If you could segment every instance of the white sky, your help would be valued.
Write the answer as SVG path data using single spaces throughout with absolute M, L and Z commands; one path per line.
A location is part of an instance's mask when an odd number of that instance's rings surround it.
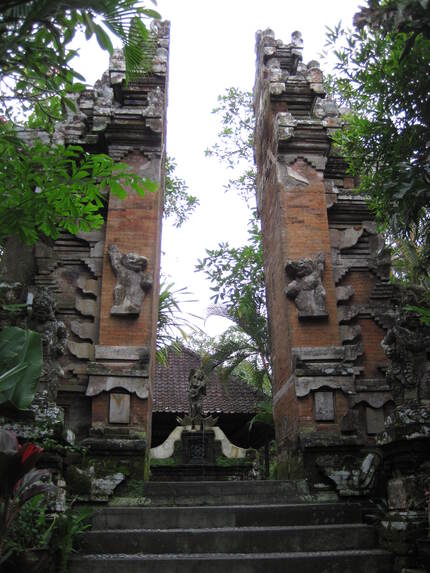
M 190 193 L 199 197 L 200 204 L 193 216 L 178 230 L 165 223 L 163 230 L 163 249 L 162 270 L 177 287 L 187 286 L 199 302 L 184 309 L 203 316 L 210 301 L 209 285 L 202 274 L 193 272 L 197 259 L 205 257 L 205 248 L 215 248 L 222 240 L 239 247 L 247 238 L 247 211 L 241 200 L 224 193 L 223 186 L 231 174 L 215 158 L 204 158 L 204 150 L 215 142 L 218 129 L 216 118 L 210 112 L 216 105 L 216 96 L 233 86 L 251 90 L 254 82 L 255 68 L 255 32 L 269 27 L 274 30 L 276 38 L 288 43 L 294 30 L 302 31 L 304 42 L 303 58 L 305 63 L 318 58 L 325 44 L 325 26 L 333 27 L 340 19 L 347 26 L 351 26 L 352 18 L 360 3 L 354 0 L 233 0 L 158 0 L 157 7 L 163 18 L 171 21 L 167 152 L 177 160 L 176 174 L 187 181 Z M 79 68 L 89 83 L 93 83 L 107 67 L 107 55 L 84 47 Z M 213 317 L 206 322 L 206 330 L 213 335 L 225 328 L 226 320 Z

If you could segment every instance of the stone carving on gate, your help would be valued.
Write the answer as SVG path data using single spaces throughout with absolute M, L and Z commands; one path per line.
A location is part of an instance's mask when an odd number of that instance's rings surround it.
M 392 388 L 394 400 L 398 403 L 403 400 L 416 400 L 421 398 L 420 393 L 424 390 L 420 387 L 423 378 L 427 376 L 426 367 L 427 360 L 426 355 L 430 348 L 430 328 L 421 324 L 418 317 L 413 313 L 405 311 L 398 311 L 393 324 L 386 334 L 381 343 L 382 348 L 391 362 L 386 374 Z
M 287 274 L 291 281 L 285 289 L 286 296 L 293 300 L 299 312 L 299 318 L 327 317 L 326 302 L 326 292 L 322 282 L 322 276 L 325 265 L 325 253 L 321 252 L 317 254 L 314 260 L 308 259 L 300 259 L 295 261 L 289 260 L 286 265 L 285 269 Z
M 116 285 L 114 289 L 114 303 L 110 311 L 111 315 L 118 316 L 138 316 L 146 293 L 151 287 L 153 283 L 152 274 L 146 272 L 148 261 L 146 257 L 133 253 L 122 253 L 116 245 L 112 244 L 108 248 L 108 253 L 112 268 L 116 278 Z
M 58 379 L 64 375 L 64 373 L 58 361 L 59 357 L 65 353 L 67 338 L 67 330 L 65 324 L 56 318 L 55 313 L 56 306 L 54 298 L 51 292 L 46 288 L 37 288 L 33 293 L 33 297 L 29 299 L 31 302 L 31 314 L 30 327 L 40 334 L 43 346 L 43 364 L 41 380 L 47 384 L 49 399 L 55 400 L 56 396 Z

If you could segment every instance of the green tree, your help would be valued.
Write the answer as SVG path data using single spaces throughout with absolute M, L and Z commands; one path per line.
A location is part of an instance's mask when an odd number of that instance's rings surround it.
M 101 225 L 103 221 L 100 211 L 108 189 L 117 196 L 125 196 L 125 187 L 130 187 L 140 194 L 158 187 L 152 182 L 138 177 L 129 171 L 126 165 L 114 162 L 108 156 L 101 154 L 90 155 L 81 148 L 50 145 L 49 141 L 37 139 L 30 145 L 19 136 L 18 126 L 28 120 L 31 127 L 44 127 L 48 133 L 52 131 L 54 122 L 62 118 L 66 108 L 75 108 L 69 94 L 85 90 L 84 79 L 72 69 L 71 61 L 77 52 L 71 48 L 71 43 L 78 31 L 83 30 L 87 39 L 94 35 L 103 49 L 112 52 L 112 45 L 108 31 L 122 39 L 125 52 L 128 77 L 146 70 L 151 52 L 152 36 L 142 18 L 159 18 L 159 13 L 139 6 L 137 0 L 66 0 L 60 3 L 53 0 L 4 0 L 0 7 L 0 244 L 6 236 L 17 235 L 25 242 L 32 243 L 44 236 L 55 238 L 62 229 L 74 233 L 79 229 L 87 230 Z
M 172 283 L 168 283 L 166 279 L 162 278 L 160 286 L 159 307 L 157 329 L 156 352 L 157 359 L 161 364 L 165 364 L 169 351 L 180 353 L 184 343 L 192 333 L 202 332 L 194 323 L 192 319 L 200 319 L 200 317 L 184 311 L 184 304 L 195 302 L 193 299 L 189 298 L 191 294 L 186 287 L 178 288 Z
M 59 2 L 55 0 L 3 0 L 0 7 L 0 115 L 13 120 L 27 110 L 50 115 L 49 110 L 52 95 L 59 97 L 63 105 L 73 107 L 73 103 L 68 99 L 67 94 L 82 90 L 85 86 L 75 80 L 85 81 L 71 66 L 71 61 L 78 52 L 70 47 L 78 31 L 84 31 L 86 39 L 95 36 L 101 48 L 112 53 L 113 47 L 108 32 L 120 38 L 124 47 L 128 77 L 147 69 L 151 35 L 143 19 L 161 18 L 157 11 L 139 6 L 138 0 L 66 0 Z
M 163 216 L 167 219 L 171 219 L 175 227 L 179 228 L 190 216 L 199 204 L 198 198 L 188 193 L 188 186 L 184 180 L 175 174 L 177 164 L 174 158 L 166 156 L 166 177 L 164 201 L 164 207 Z
M 211 147 L 205 150 L 205 155 L 217 159 L 230 170 L 235 171 L 235 176 L 229 179 L 224 187 L 226 192 L 233 192 L 244 199 L 248 206 L 255 204 L 256 174 L 253 157 L 253 135 L 255 118 L 254 117 L 252 93 L 233 87 L 225 90 L 225 93 L 217 97 L 218 105 L 211 111 L 220 118 L 221 129 L 218 134 L 218 141 Z
M 210 281 L 214 304 L 208 310 L 208 316 L 215 315 L 230 319 L 234 324 L 220 338 L 212 354 L 212 366 L 225 365 L 228 374 L 234 370 L 248 381 L 253 372 L 254 384 L 263 389 L 270 381 L 270 349 L 268 336 L 261 236 L 256 220 L 250 219 L 249 240 L 247 244 L 238 248 L 230 247 L 228 243 L 220 243 L 217 249 L 206 251 L 207 256 L 198 262 L 197 270 L 204 272 Z M 252 369 L 248 368 L 251 363 Z
M 218 97 L 218 106 L 212 111 L 220 117 L 221 130 L 218 135 L 219 141 L 205 152 L 207 156 L 215 157 L 235 173 L 225 186 L 226 192 L 234 192 L 243 198 L 249 210 L 249 238 L 246 244 L 238 248 L 231 247 L 228 243 L 220 243 L 216 249 L 206 251 L 206 257 L 198 261 L 197 270 L 204 273 L 210 281 L 212 286 L 214 306 L 209 308 L 208 315 L 219 315 L 230 319 L 233 324 L 217 341 L 206 360 L 208 369 L 223 365 L 226 374 L 233 372 L 247 381 L 267 391 L 270 386 L 270 350 L 267 321 L 261 234 L 255 210 L 250 207 L 255 200 L 255 192 L 256 176 L 253 161 L 253 136 L 254 118 L 251 93 L 230 87 L 224 94 Z
M 371 206 L 394 246 L 398 246 L 398 239 L 411 242 L 423 262 L 418 266 L 428 272 L 430 257 L 430 143 L 429 132 L 430 110 L 429 100 L 430 86 L 430 0 L 369 0 L 368 7 L 362 9 L 354 18 L 355 30 L 343 29 L 340 24 L 327 33 L 328 50 L 335 52 L 336 60 L 333 88 L 350 110 L 345 128 L 335 136 L 335 140 L 348 162 L 351 174 L 360 178 L 359 192 L 369 196 Z

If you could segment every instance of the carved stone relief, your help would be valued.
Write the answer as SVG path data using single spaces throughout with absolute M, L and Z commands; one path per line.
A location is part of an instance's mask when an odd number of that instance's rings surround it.
M 300 259 L 296 261 L 288 261 L 286 265 L 286 272 L 291 281 L 285 289 L 286 296 L 294 301 L 296 306 L 299 311 L 299 318 L 323 317 L 327 316 L 326 305 L 326 292 L 322 282 L 322 276 L 325 264 L 325 253 L 321 252 L 316 256 L 314 261 L 310 259 Z
M 381 343 L 381 345 L 391 364 L 387 371 L 387 379 L 392 388 L 394 398 L 397 404 L 403 400 L 415 400 L 419 399 L 421 380 L 425 375 L 426 352 L 430 349 L 430 328 L 421 325 L 417 317 L 411 313 L 399 312 L 396 317 L 393 325 L 388 331 Z
M 315 414 L 314 416 L 316 421 L 334 421 L 335 417 L 334 398 L 333 392 L 327 391 L 319 391 L 314 393 Z
M 114 303 L 111 309 L 110 313 L 114 315 L 125 316 L 123 315 L 139 316 L 141 307 L 145 294 L 152 286 L 152 274 L 145 272 L 148 262 L 146 257 L 133 253 L 122 254 L 116 245 L 111 244 L 108 248 L 108 252 L 113 271 L 116 277 L 117 281 L 114 291 Z
M 118 424 L 128 424 L 130 421 L 130 394 L 119 393 L 115 393 L 111 392 L 109 398 L 110 398 L 109 407 L 109 423 Z
M 56 319 L 55 312 L 56 305 L 52 293 L 46 288 L 38 288 L 33 293 L 31 308 L 31 328 L 37 331 L 40 335 L 42 339 L 44 360 L 41 378 L 48 386 L 49 399 L 55 399 L 58 379 L 58 378 L 64 374 L 57 359 L 66 352 L 67 331 L 64 323 Z

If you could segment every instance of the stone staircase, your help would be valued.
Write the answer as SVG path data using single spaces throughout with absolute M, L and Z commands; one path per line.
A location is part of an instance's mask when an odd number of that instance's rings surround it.
M 93 529 L 86 534 L 83 554 L 72 560 L 70 573 L 217 573 L 227 570 L 237 573 L 271 572 L 280 573 L 392 573 L 391 555 L 377 548 L 375 528 L 362 523 L 362 509 L 359 504 L 306 502 L 293 482 L 275 481 L 233 481 L 229 482 L 149 482 L 145 491 L 147 507 L 106 507 L 96 512 L 93 518 Z

